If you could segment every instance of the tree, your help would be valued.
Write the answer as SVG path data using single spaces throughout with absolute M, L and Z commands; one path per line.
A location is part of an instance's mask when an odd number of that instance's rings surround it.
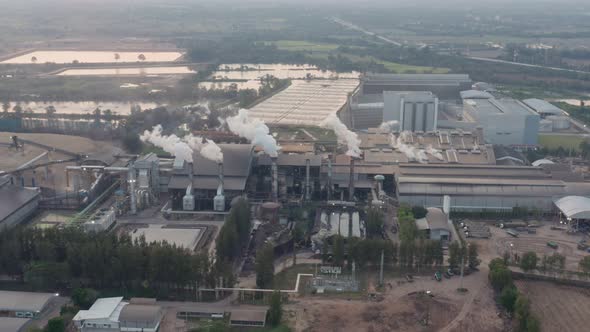
M 136 133 L 131 132 L 127 132 L 124 137 L 122 141 L 123 147 L 128 151 L 132 153 L 138 153 L 142 150 L 143 144 L 139 137 L 140 136 Z
M 18 118 L 22 117 L 23 110 L 21 106 L 18 104 L 16 104 L 13 108 L 13 110 L 15 114 L 16 117 Z
M 540 326 L 540 322 L 533 314 L 529 314 L 526 325 L 527 332 L 540 332 L 541 330 Z
M 536 269 L 538 260 L 538 258 L 535 252 L 530 251 L 523 254 L 523 255 L 520 262 L 520 266 L 523 271 L 527 272 Z
M 115 61 L 118 61 L 120 58 L 120 54 L 119 53 L 115 53 L 114 56 Z
M 449 246 L 449 256 L 448 261 L 449 265 L 451 268 L 455 268 L 459 267 L 462 262 L 463 258 L 463 249 L 457 241 L 453 241 Z
M 334 264 L 338 266 L 342 266 L 344 262 L 344 241 L 343 237 L 339 235 L 335 235 L 333 238 L 333 258 Z
M 10 109 L 10 105 L 9 101 L 4 101 L 2 104 L 2 108 L 5 113 Z
M 518 295 L 518 291 L 516 287 L 513 285 L 512 285 L 505 287 L 502 291 L 500 297 L 500 302 L 502 305 L 507 311 L 512 313 L 514 310 L 515 303 L 517 299 Z
M 524 295 L 520 294 L 519 295 L 515 302 L 514 310 L 517 323 L 517 331 L 527 332 L 528 321 L 530 313 L 530 302 Z
M 468 261 L 469 267 L 475 268 L 475 267 L 479 266 L 481 261 L 478 257 L 478 247 L 476 243 L 469 243 L 468 248 Z
M 74 304 L 81 309 L 85 310 L 89 309 L 96 300 L 98 296 L 98 292 L 96 290 L 89 288 L 78 288 L 73 291 L 71 298 Z
M 372 207 L 367 210 L 367 219 L 366 223 L 367 229 L 367 237 L 381 236 L 383 230 L 384 220 L 383 214 L 378 208 Z
M 503 263 L 502 265 L 498 265 L 494 268 L 490 270 L 488 277 L 490 280 L 490 282 L 496 291 L 501 291 L 507 286 L 512 284 L 512 272 Z
M 61 317 L 54 317 L 49 320 L 45 329 L 44 332 L 65 332 L 65 323 L 63 318 Z
M 138 58 L 140 61 L 144 61 L 146 60 L 146 56 L 144 54 L 140 54 L 139 53 Z
M 565 263 L 566 257 L 556 252 L 550 256 L 546 257 L 546 262 L 545 260 L 546 268 L 548 268 L 554 270 L 563 270 L 565 267 Z
M 32 58 L 31 56 L 31 61 L 32 63 L 36 63 L 38 59 L 36 58 L 38 57 L 33 56 Z
M 270 307 L 268 313 L 268 321 L 271 326 L 276 326 L 280 324 L 282 317 L 282 300 L 281 296 L 280 291 L 274 291 L 271 296 L 270 303 Z
M 274 248 L 271 243 L 267 243 L 258 251 L 257 251 L 255 264 L 256 278 L 256 284 L 258 288 L 263 289 L 267 289 L 271 287 L 273 282 L 274 274 Z
M 50 117 L 53 117 L 55 115 L 56 111 L 55 107 L 51 105 L 49 106 L 47 106 L 45 110 L 46 110 L 46 114 Z
M 426 217 L 427 213 L 428 213 L 427 209 L 422 206 L 413 206 L 411 211 L 414 217 L 414 218 L 419 219 Z
M 586 273 L 590 273 L 590 256 L 586 256 L 582 258 L 579 263 L 579 267 L 582 271 Z

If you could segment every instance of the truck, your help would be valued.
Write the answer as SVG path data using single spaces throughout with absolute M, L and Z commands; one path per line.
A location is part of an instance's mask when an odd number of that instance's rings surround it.
M 511 236 L 514 237 L 519 237 L 519 233 L 513 230 L 507 230 L 506 233 Z

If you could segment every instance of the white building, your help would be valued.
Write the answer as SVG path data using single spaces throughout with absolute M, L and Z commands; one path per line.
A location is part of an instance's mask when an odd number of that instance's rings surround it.
M 124 302 L 122 297 L 114 297 L 110 298 L 102 298 L 97 300 L 89 310 L 80 310 L 73 319 L 75 326 L 82 332 L 106 332 L 110 331 L 133 332 L 155 332 L 158 330 L 163 314 L 161 307 L 153 304 L 136 304 Z
M 432 92 L 424 91 L 401 92 L 393 91 L 385 91 L 383 94 L 384 105 L 383 116 L 383 122 L 396 121 L 400 124 L 399 131 L 435 131 L 437 127 L 438 107 L 438 98 Z

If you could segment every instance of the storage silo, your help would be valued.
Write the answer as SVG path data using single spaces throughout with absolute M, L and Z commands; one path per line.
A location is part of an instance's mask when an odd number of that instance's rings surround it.
M 552 121 L 552 126 L 553 130 L 559 130 L 568 129 L 570 126 L 570 122 L 567 116 L 547 116 L 546 119 Z

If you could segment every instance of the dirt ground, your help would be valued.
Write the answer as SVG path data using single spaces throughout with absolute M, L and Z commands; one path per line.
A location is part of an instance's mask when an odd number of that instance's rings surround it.
M 588 331 L 590 324 L 590 315 L 588 315 L 587 308 L 590 307 L 590 290 L 588 289 L 570 286 L 559 285 L 547 282 L 518 280 L 516 284 L 520 291 L 526 294 L 530 300 L 533 312 L 541 321 L 542 331 L 560 331 L 577 332 Z
M 53 134 L 43 134 L 21 133 L 0 132 L 0 142 L 5 143 L 12 143 L 11 136 L 16 135 L 21 138 L 68 151 L 85 155 L 112 155 L 120 150 L 108 142 L 92 140 L 84 137 Z M 75 165 L 75 163 L 62 163 L 49 166 L 46 173 L 44 168 L 39 168 L 24 172 L 25 185 L 32 186 L 32 178 L 35 178 L 35 185 L 61 191 L 65 190 L 67 182 L 66 178 L 65 167 L 71 165 Z M 16 151 L 12 148 L 0 144 L 0 170 L 9 170 L 14 169 L 29 161 L 47 151 L 41 147 L 31 145 L 25 143 L 23 150 Z M 39 160 L 39 163 L 58 160 L 70 159 L 72 157 L 65 154 L 54 151 L 50 151 L 47 157 Z
M 579 260 L 585 256 L 585 252 L 577 249 L 577 242 L 581 240 L 583 236 L 576 234 L 568 234 L 564 231 L 560 230 L 551 230 L 550 224 L 537 228 L 537 234 L 525 234 L 521 233 L 518 238 L 511 237 L 505 231 L 496 227 L 491 227 L 495 249 L 498 256 L 502 256 L 504 252 L 508 252 L 512 255 L 516 253 L 522 256 L 523 253 L 530 251 L 535 251 L 540 258 L 544 255 L 549 256 L 556 252 L 566 257 L 566 269 L 577 271 Z M 553 249 L 546 245 L 549 240 L 558 243 L 558 249 Z

